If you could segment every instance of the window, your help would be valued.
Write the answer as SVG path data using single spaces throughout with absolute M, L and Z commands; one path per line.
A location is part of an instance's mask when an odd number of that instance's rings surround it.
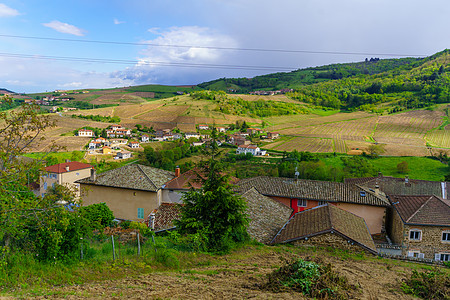
M 44 191 L 46 191 L 48 186 L 46 181 L 44 184 Z
M 416 241 L 420 241 L 421 239 L 421 230 L 410 230 L 409 237 L 410 240 Z
M 320 206 L 325 205 L 328 203 L 325 201 L 318 201 L 318 205 Z
M 446 231 L 442 233 L 442 241 L 446 242 L 450 242 L 450 231 Z
M 144 209 L 142 208 L 138 208 L 137 211 L 137 218 L 140 219 L 144 219 Z
M 299 199 L 298 201 L 297 199 L 297 206 L 300 207 L 306 207 L 307 205 L 307 201 L 303 199 Z
M 440 261 L 450 261 L 450 254 L 448 253 L 441 253 L 440 256 Z
M 77 176 L 79 176 L 81 174 L 77 172 L 76 175 Z

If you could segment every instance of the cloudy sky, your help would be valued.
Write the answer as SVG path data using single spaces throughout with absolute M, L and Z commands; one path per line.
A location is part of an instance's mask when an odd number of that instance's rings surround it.
M 412 0 L 231 0 L 0 0 L 0 87 L 19 92 L 36 92 L 76 88 L 101 88 L 148 84 L 194 84 L 223 77 L 246 77 L 332 63 L 360 61 L 367 57 L 394 58 L 398 55 L 427 56 L 449 47 L 450 39 L 450 2 L 443 0 L 418 1 Z

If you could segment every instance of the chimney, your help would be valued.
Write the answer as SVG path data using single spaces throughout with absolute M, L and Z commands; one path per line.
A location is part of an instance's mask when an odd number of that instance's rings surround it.
M 176 166 L 175 171 L 175 177 L 179 177 L 181 173 L 181 168 L 180 170 L 179 166 Z
M 68 159 L 65 160 L 66 163 L 70 163 L 71 161 Z
M 375 188 L 375 195 L 378 195 L 376 196 L 380 195 L 380 189 L 378 183 L 376 183 Z
M 90 174 L 90 179 L 91 181 L 95 181 L 96 179 L 96 170 L 93 168 L 92 167 Z
M 409 177 L 407 174 L 405 177 L 405 184 L 408 184 L 409 182 Z
M 382 175 L 383 177 L 382 172 L 378 172 L 378 177 L 382 177 Z
M 66 164 L 65 169 L 68 173 L 70 169 L 68 164 L 67 166 Z

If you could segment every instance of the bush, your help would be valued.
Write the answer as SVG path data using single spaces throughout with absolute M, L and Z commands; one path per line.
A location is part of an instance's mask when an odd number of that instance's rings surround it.
M 283 292 L 293 290 L 308 296 L 321 299 L 345 299 L 349 298 L 349 292 L 355 290 L 355 287 L 349 284 L 346 278 L 338 275 L 332 268 L 330 264 L 324 266 L 319 263 L 307 261 L 301 259 L 288 262 L 277 270 L 268 275 L 268 282 L 261 287 L 274 292 Z
M 450 276 L 437 269 L 432 271 L 419 272 L 413 269 L 411 276 L 403 281 L 401 288 L 405 294 L 411 294 L 420 297 L 424 299 L 450 299 Z
M 82 215 L 91 222 L 91 226 L 92 228 L 100 230 L 110 225 L 114 218 L 113 212 L 109 208 L 105 203 L 97 203 L 99 204 L 94 204 L 87 206 L 82 207 L 81 210 Z

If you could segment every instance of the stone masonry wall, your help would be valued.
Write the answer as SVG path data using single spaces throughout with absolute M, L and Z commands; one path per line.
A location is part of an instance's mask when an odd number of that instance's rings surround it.
M 406 256 L 408 253 L 408 251 L 418 251 L 425 254 L 425 258 L 434 259 L 436 253 L 450 253 L 450 242 L 442 242 L 442 233 L 445 231 L 450 231 L 450 227 L 432 226 L 421 226 L 405 225 L 404 235 L 403 242 L 402 254 Z M 421 240 L 419 241 L 409 240 L 409 233 L 411 229 L 417 229 L 422 231 L 421 236 Z
M 368 254 L 373 254 L 356 244 L 349 243 L 348 240 L 337 234 L 333 233 L 326 233 L 320 235 L 314 236 L 307 239 L 307 240 L 303 239 L 292 242 L 295 245 L 312 245 L 316 246 L 329 247 L 338 248 L 343 250 L 347 250 L 353 252 L 364 252 Z

